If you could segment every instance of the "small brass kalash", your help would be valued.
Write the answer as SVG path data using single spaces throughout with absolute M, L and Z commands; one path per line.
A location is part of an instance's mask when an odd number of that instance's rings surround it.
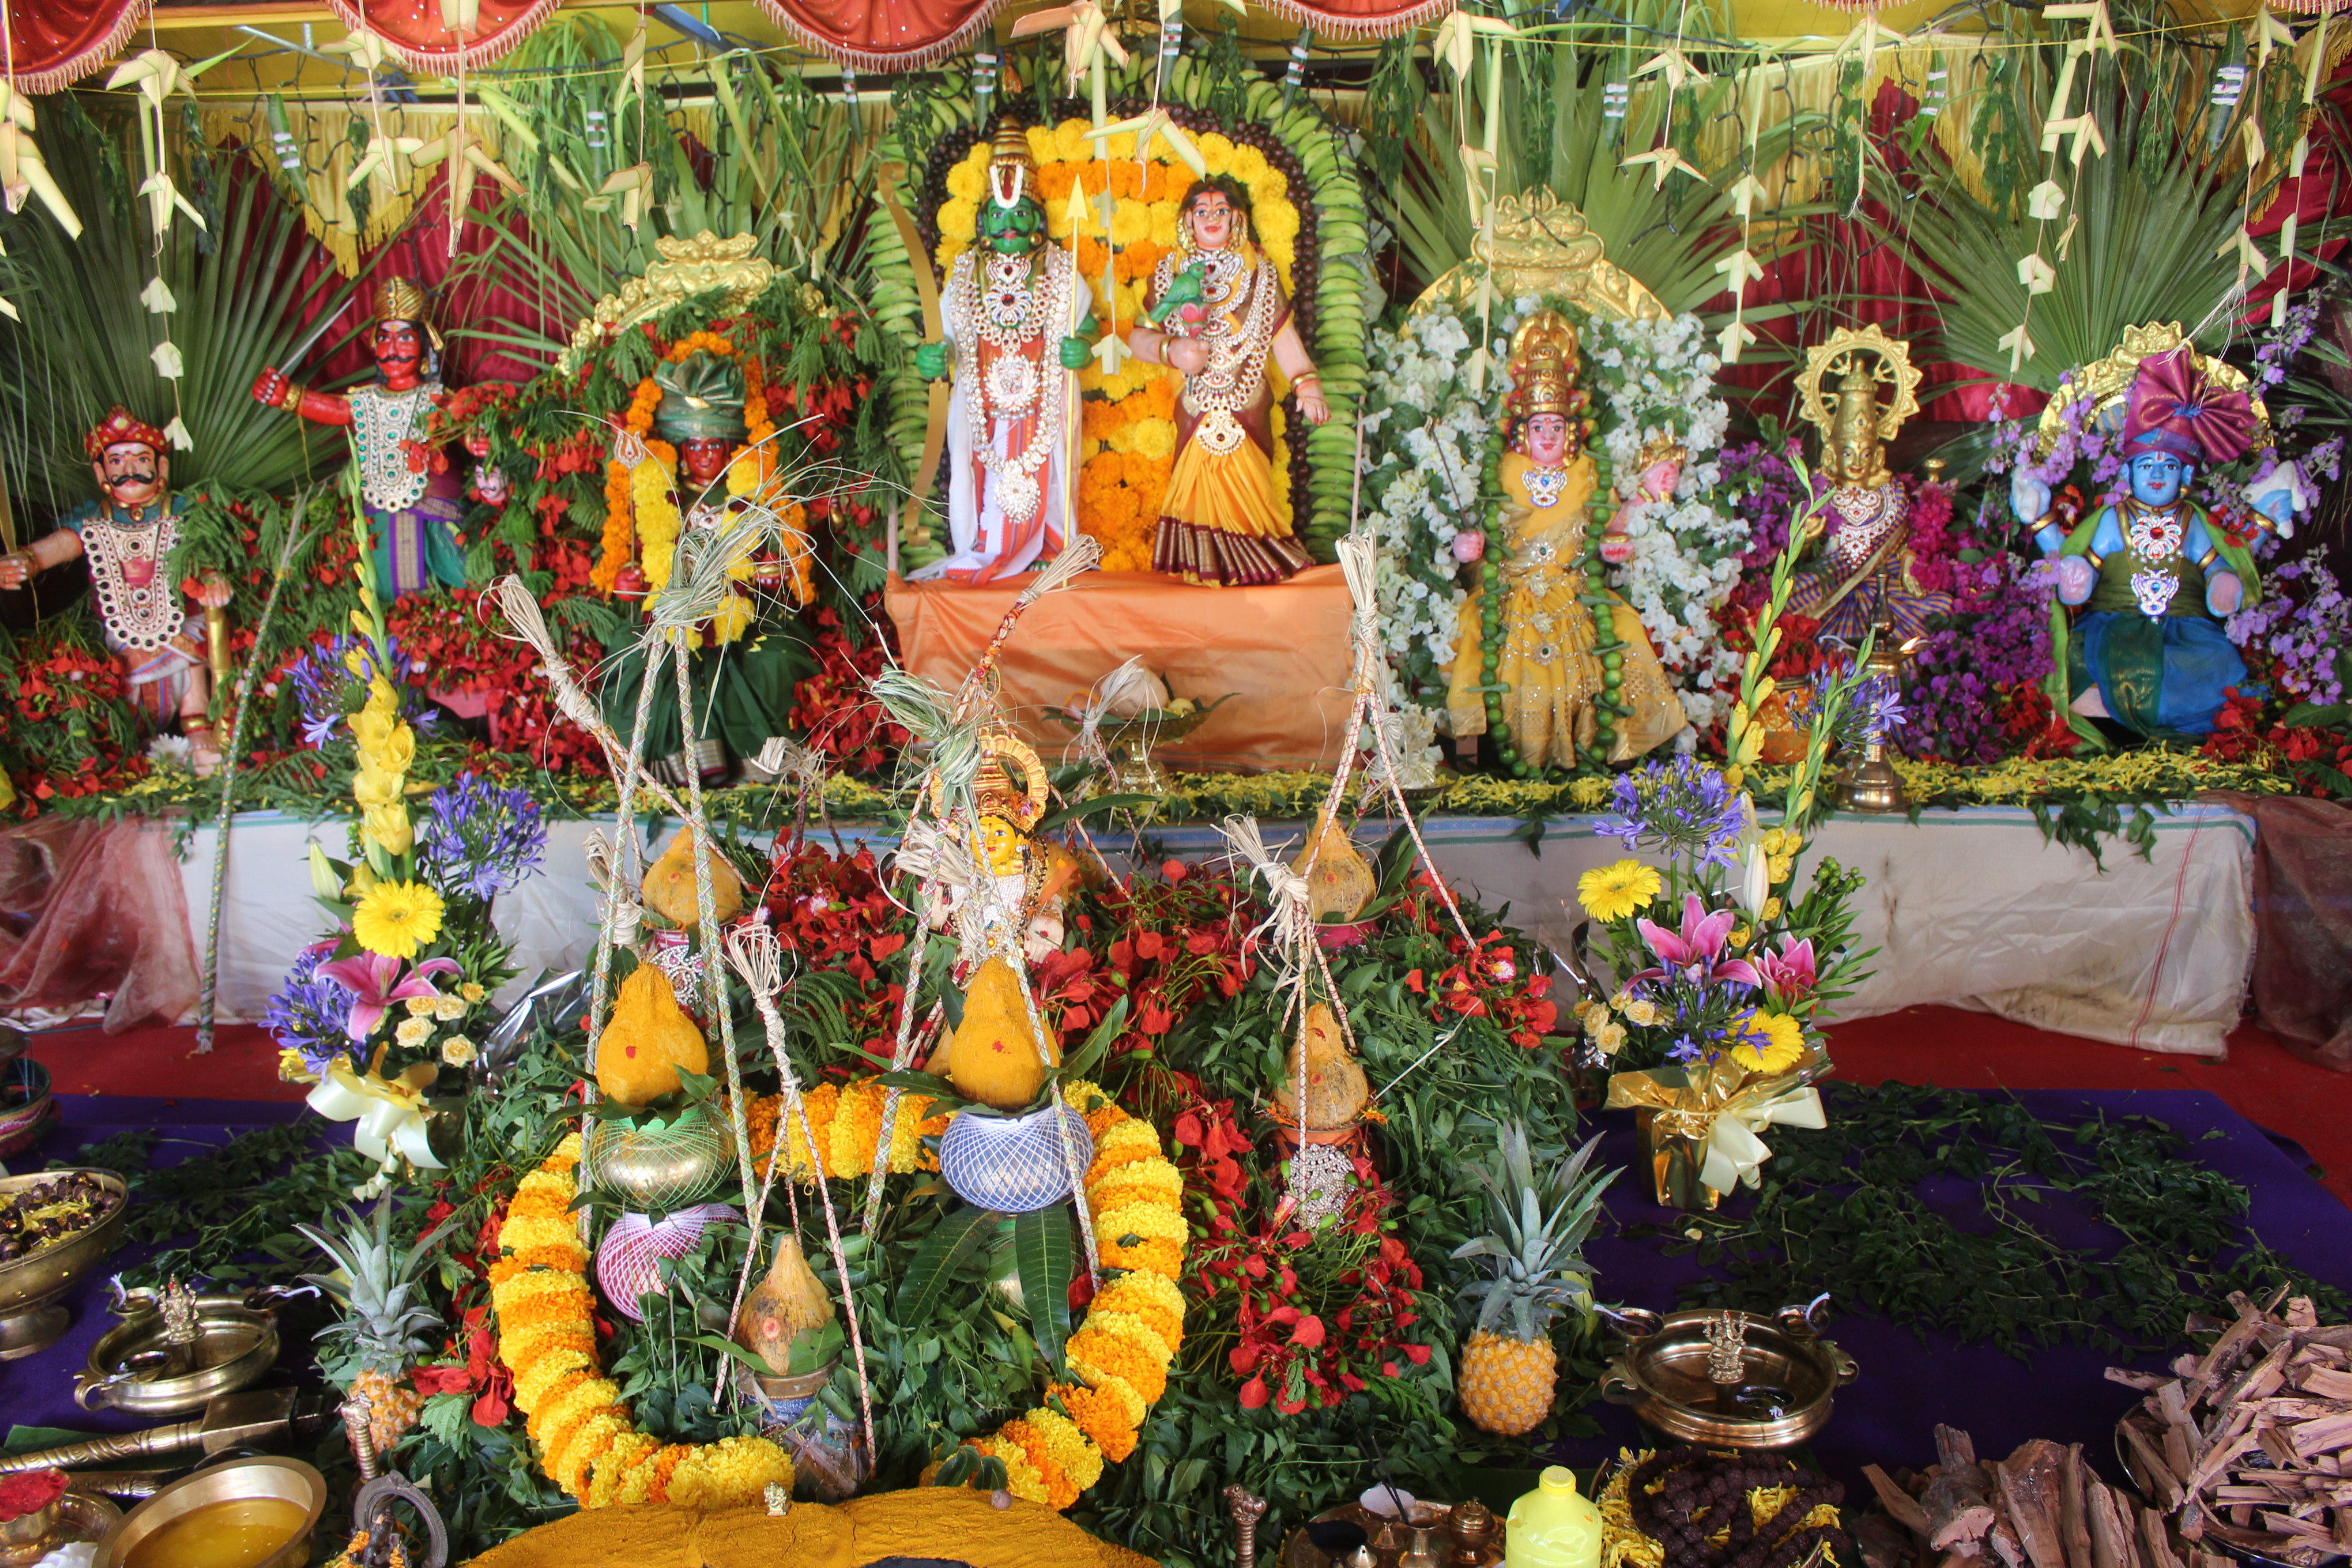
M 1603 1399 L 1631 1407 L 1638 1420 L 1679 1443 L 1764 1451 L 1791 1448 L 1808 1442 L 1827 1425 L 1835 1392 L 1859 1376 L 1859 1363 L 1818 1332 L 1826 1322 L 1827 1295 L 1806 1306 L 1786 1306 L 1769 1316 L 1733 1310 L 1689 1310 L 1663 1315 L 1647 1310 L 1601 1309 L 1622 1342 L 1600 1384 Z

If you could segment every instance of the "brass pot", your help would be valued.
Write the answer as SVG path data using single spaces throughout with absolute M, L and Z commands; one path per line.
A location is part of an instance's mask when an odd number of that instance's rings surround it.
M 697 1106 L 663 1129 L 636 1129 L 608 1121 L 593 1121 L 584 1143 L 584 1162 L 591 1185 L 619 1194 L 631 1209 L 667 1213 L 698 1202 L 719 1187 L 735 1160 L 734 1136 L 730 1125 Z
M 132 1310 L 121 1325 L 103 1335 L 89 1354 L 86 1370 L 76 1378 L 75 1399 L 86 1410 L 111 1409 L 156 1419 L 201 1410 L 213 1395 L 238 1391 L 258 1382 L 274 1366 L 280 1346 L 273 1312 L 247 1307 L 239 1296 L 205 1296 L 196 1299 L 200 1338 L 192 1348 L 193 1370 L 178 1377 L 162 1378 L 158 1358 L 169 1354 L 164 1321 L 156 1311 Z
M 1770 1317 L 1738 1311 L 1691 1310 L 1663 1315 L 1643 1311 L 1607 1312 L 1622 1342 L 1600 1383 L 1604 1400 L 1631 1407 L 1638 1420 L 1682 1443 L 1756 1450 L 1779 1450 L 1802 1446 L 1820 1432 L 1831 1417 L 1834 1393 L 1858 1376 L 1859 1365 L 1832 1342 L 1817 1337 L 1817 1308 L 1783 1308 Z
M 313 1539 L 327 1500 L 326 1480 L 315 1468 L 295 1459 L 263 1456 L 214 1465 L 161 1489 L 136 1508 L 110 1533 L 100 1547 L 95 1568 L 122 1568 L 138 1546 L 171 1523 L 207 1505 L 244 1499 L 275 1498 L 292 1502 L 304 1510 L 306 1522 L 292 1537 L 252 1568 L 301 1568 L 310 1561 Z
M 121 1178 L 109 1171 L 88 1171 L 116 1201 L 112 1210 L 76 1236 L 19 1259 L 0 1265 L 0 1363 L 35 1354 L 62 1337 L 70 1322 L 70 1314 L 55 1301 L 120 1246 L 128 1211 L 128 1191 Z M 0 1179 L 0 1199 L 34 1185 L 77 1173 L 68 1170 Z

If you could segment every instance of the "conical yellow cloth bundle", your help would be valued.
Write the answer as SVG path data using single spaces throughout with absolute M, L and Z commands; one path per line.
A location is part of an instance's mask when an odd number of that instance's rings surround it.
M 703 1036 L 679 1005 L 667 975 L 653 964 L 641 963 L 621 985 L 611 1018 L 597 1046 L 597 1080 L 602 1094 L 625 1105 L 643 1106 L 680 1088 L 679 1069 L 700 1075 L 709 1071 L 709 1057 Z
M 1310 1132 L 1339 1131 L 1354 1126 L 1370 1098 L 1368 1080 L 1361 1067 L 1349 1053 L 1329 1007 L 1318 1002 L 1307 1010 L 1303 1040 L 1295 1040 L 1286 1055 L 1283 1079 L 1276 1087 L 1276 1100 L 1283 1114 Z M 1302 1051 L 1306 1081 L 1306 1114 L 1301 1120 L 1297 1104 Z
M 809 1265 L 796 1237 L 781 1237 L 772 1263 L 762 1279 L 748 1293 L 736 1321 L 735 1342 L 761 1357 L 772 1374 L 782 1376 L 789 1373 L 792 1344 L 801 1334 L 824 1328 L 836 1315 L 834 1302 Z
M 991 956 L 975 972 L 968 986 L 963 1016 L 945 1052 L 945 1074 L 961 1096 L 1002 1110 L 1018 1110 L 1033 1101 L 1043 1086 L 1048 1064 L 1058 1066 L 1062 1056 L 1048 1029 L 1042 1056 L 1019 977 L 1004 960 Z

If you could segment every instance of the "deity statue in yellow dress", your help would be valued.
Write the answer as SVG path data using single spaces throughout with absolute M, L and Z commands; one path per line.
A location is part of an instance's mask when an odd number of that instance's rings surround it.
M 1685 727 L 1684 711 L 1635 611 L 1585 572 L 1586 545 L 1596 479 L 1594 460 L 1584 448 L 1590 396 L 1574 386 L 1580 365 L 1574 329 L 1558 311 L 1546 310 L 1528 319 L 1514 338 L 1499 478 L 1503 492 L 1498 528 L 1491 530 L 1485 579 L 1462 606 L 1458 649 L 1449 670 L 1449 710 L 1457 739 L 1499 731 L 1508 754 L 1526 771 L 1575 767 L 1579 752 L 1598 750 L 1601 716 L 1598 706 L 1615 676 L 1617 712 L 1606 760 L 1622 763 L 1655 748 Z M 1583 598 L 1597 592 L 1607 601 L 1615 647 L 1601 647 L 1593 610 Z M 1502 596 L 1494 647 L 1487 647 L 1486 595 L 1499 584 Z

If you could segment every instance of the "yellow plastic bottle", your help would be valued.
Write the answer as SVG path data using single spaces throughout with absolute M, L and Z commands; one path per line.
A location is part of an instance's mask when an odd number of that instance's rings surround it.
M 1563 1467 L 1549 1467 L 1542 1471 L 1538 1488 L 1516 1500 L 1507 1516 L 1505 1568 L 1596 1568 L 1601 1556 L 1603 1526 L 1599 1507 L 1580 1493 L 1574 1471 Z

